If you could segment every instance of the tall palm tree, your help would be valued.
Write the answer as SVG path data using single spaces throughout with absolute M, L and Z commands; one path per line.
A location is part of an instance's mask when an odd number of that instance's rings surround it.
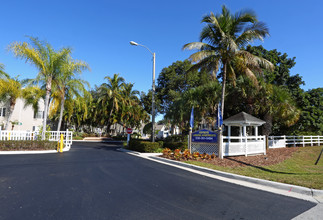
M 216 75 L 221 67 L 222 71 L 219 75 L 222 77 L 222 92 L 221 97 L 222 115 L 223 117 L 224 109 L 225 88 L 227 76 L 234 82 L 237 74 L 243 74 L 253 79 L 254 83 L 258 83 L 255 74 L 261 71 L 261 67 L 272 69 L 273 65 L 268 61 L 262 58 L 255 56 L 243 49 L 247 44 L 256 39 L 261 40 L 268 35 L 268 29 L 264 23 L 258 21 L 255 14 L 251 11 L 241 11 L 233 15 L 225 6 L 222 6 L 222 13 L 215 15 L 211 12 L 210 14 L 203 17 L 202 22 L 207 24 L 200 33 L 200 42 L 189 43 L 183 46 L 183 50 L 199 50 L 190 56 L 190 59 L 194 64 L 192 69 L 203 69 L 209 71 L 212 75 L 213 79 L 216 79 Z
M 13 52 L 15 56 L 25 60 L 36 67 L 39 71 L 39 72 L 34 82 L 40 82 L 44 83 L 46 89 L 46 93 L 44 105 L 44 113 L 43 128 L 46 128 L 47 123 L 48 111 L 50 96 L 53 82 L 59 75 L 61 67 L 71 52 L 71 48 L 63 48 L 57 51 L 47 42 L 38 40 L 39 38 L 29 37 L 31 44 L 24 42 L 14 42 L 9 45 L 9 49 Z M 43 139 L 45 138 L 45 134 L 43 131 Z
M 56 100 L 55 105 L 60 104 L 60 114 L 57 129 L 59 132 L 61 127 L 62 122 L 64 109 L 65 99 L 67 98 L 72 99 L 76 97 L 84 96 L 87 91 L 85 87 L 86 84 L 89 88 L 89 84 L 87 81 L 77 78 L 77 74 L 81 74 L 85 70 L 89 70 L 88 64 L 82 61 L 78 61 L 72 60 L 68 58 L 61 68 L 60 74 L 54 82 Z
M 101 107 L 106 109 L 109 108 L 110 110 L 107 116 L 106 124 L 107 126 L 107 132 L 109 135 L 110 129 L 110 127 L 112 123 L 112 119 L 113 113 L 119 109 L 119 104 L 122 99 L 121 90 L 122 86 L 125 82 L 124 78 L 120 77 L 119 78 L 119 74 L 114 74 L 112 78 L 108 76 L 105 77 L 106 80 L 108 80 L 108 83 L 103 83 L 99 88 L 99 95 L 98 102 L 100 103 Z

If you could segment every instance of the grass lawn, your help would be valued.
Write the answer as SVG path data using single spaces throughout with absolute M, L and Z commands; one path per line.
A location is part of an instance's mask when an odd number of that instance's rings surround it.
M 234 167 L 228 167 L 218 166 L 213 164 L 205 163 L 201 161 L 185 161 L 188 163 L 217 170 L 247 176 L 259 178 L 273 181 L 297 185 L 317 189 L 323 189 L 323 154 L 318 164 L 314 165 L 322 149 L 322 146 L 319 147 L 300 147 L 297 151 L 293 153 L 292 157 L 278 164 L 273 165 L 269 166 L 256 166 Z

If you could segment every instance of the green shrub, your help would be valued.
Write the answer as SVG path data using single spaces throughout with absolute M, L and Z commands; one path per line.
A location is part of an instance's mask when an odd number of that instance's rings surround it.
M 83 140 L 83 137 L 81 136 L 75 136 L 74 135 L 73 140 Z
M 163 147 L 164 142 L 162 141 L 158 141 L 160 148 L 164 148 Z
M 158 150 L 160 147 L 159 143 L 157 142 L 142 141 L 136 140 L 130 140 L 128 149 L 131 150 L 141 152 L 150 152 L 150 153 L 154 152 L 158 152 Z
M 113 136 L 112 139 L 115 140 L 127 140 L 127 138 L 128 137 L 119 135 L 117 136 Z
M 179 149 L 182 151 L 185 151 L 183 150 L 187 149 L 188 143 L 186 142 L 164 142 L 163 146 L 164 148 L 168 148 L 172 150 Z
M 17 141 L 12 140 L 8 141 L 0 141 L 0 151 L 15 151 L 34 150 L 56 150 L 57 148 L 57 142 L 50 141 L 46 140 L 37 140 L 33 141 L 29 140 Z
M 167 142 L 183 142 L 187 141 L 187 135 L 172 135 L 165 138 L 166 143 Z

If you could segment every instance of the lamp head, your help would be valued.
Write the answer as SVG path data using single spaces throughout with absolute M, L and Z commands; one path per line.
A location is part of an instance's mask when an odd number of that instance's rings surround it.
M 130 41 L 130 44 L 136 46 L 138 46 L 138 43 L 134 42 L 135 41 Z

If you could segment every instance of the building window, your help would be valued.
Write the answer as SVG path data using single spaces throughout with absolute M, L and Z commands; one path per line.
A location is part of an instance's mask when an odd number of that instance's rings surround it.
M 34 114 L 34 119 L 43 119 L 44 117 L 44 111 L 39 111 Z
M 5 117 L 6 113 L 6 108 L 0 108 L 0 117 Z

